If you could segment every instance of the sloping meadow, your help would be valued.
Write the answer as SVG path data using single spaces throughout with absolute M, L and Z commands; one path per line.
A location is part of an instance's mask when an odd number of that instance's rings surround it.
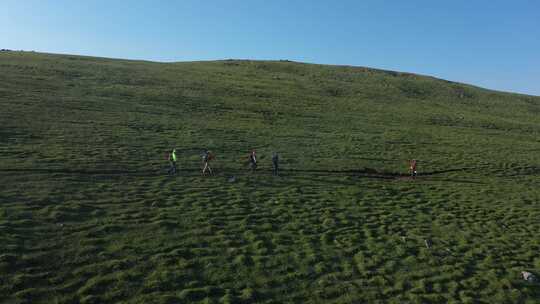
M 540 285 L 524 281 L 519 274 L 525 270 L 540 275 L 540 114 L 540 98 L 492 91 L 418 75 L 354 67 L 325 66 L 284 61 L 227 60 L 211 62 L 160 63 L 20 52 L 0 52 L 0 303 L 379 303 L 536 303 L 540 297 Z M 214 176 L 201 176 L 201 152 L 206 148 L 215 153 Z M 166 152 L 177 148 L 179 175 L 167 176 Z M 255 173 L 248 171 L 247 155 L 255 148 L 260 164 Z M 280 153 L 280 177 L 271 175 L 271 153 Z M 419 175 L 415 180 L 408 177 L 408 160 L 417 158 Z

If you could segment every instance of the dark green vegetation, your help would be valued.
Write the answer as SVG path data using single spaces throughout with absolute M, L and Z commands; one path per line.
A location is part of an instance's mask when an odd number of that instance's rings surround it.
M 540 98 L 491 91 L 423 76 L 362 68 L 325 66 L 287 62 L 236 61 L 174 63 L 168 64 L 17 52 L 1 52 L 0 65 L 0 303 L 447 303 L 540 303 L 540 287 L 521 280 L 519 271 L 540 273 Z M 215 177 L 200 177 L 200 152 L 206 147 L 216 153 Z M 173 146 L 178 148 L 180 176 L 166 177 L 165 151 Z M 271 151 L 282 153 L 283 177 L 273 178 L 270 173 Z M 253 147 L 258 151 L 261 163 L 259 172 L 247 175 L 247 155 Z M 404 177 L 410 157 L 419 159 L 420 177 L 414 181 Z M 237 182 L 227 181 L 234 174 Z

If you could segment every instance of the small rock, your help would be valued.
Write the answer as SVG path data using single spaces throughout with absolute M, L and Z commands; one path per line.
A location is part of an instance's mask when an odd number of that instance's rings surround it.
M 227 180 L 231 183 L 235 182 L 236 181 L 236 177 L 234 176 L 231 177 Z
M 526 271 L 522 271 L 521 273 L 524 280 L 528 281 L 529 282 L 536 282 L 537 280 L 536 276 L 535 275 L 531 273 Z

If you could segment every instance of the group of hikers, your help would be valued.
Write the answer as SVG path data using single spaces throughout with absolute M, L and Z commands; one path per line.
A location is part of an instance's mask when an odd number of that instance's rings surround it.
M 207 171 L 209 174 L 213 174 L 212 167 L 211 169 L 210 162 L 216 157 L 213 153 L 206 149 L 202 154 L 202 161 L 203 165 L 202 174 L 203 176 L 207 174 Z M 177 162 L 176 149 L 172 149 L 168 154 L 167 158 L 170 164 L 170 167 L 168 171 L 169 175 L 177 175 Z M 251 171 L 254 172 L 257 168 L 257 164 L 258 162 L 256 152 L 255 150 L 252 150 L 248 157 L 248 160 Z M 272 162 L 272 173 L 274 176 L 278 176 L 279 164 L 279 157 L 277 152 L 273 152 L 271 160 Z
M 202 154 L 202 175 L 205 176 L 208 172 L 211 176 L 213 173 L 211 166 L 210 168 L 210 163 L 215 157 L 213 153 L 208 150 L 204 150 Z M 176 149 L 173 149 L 168 153 L 167 158 L 170 163 L 170 167 L 168 171 L 169 175 L 177 175 L 177 162 Z M 248 157 L 249 167 L 250 165 L 251 172 L 255 172 L 257 168 L 257 164 L 258 162 L 256 152 L 255 150 L 252 150 Z M 274 176 L 278 176 L 279 164 L 279 157 L 277 153 L 273 151 L 271 160 L 272 164 L 272 173 Z M 417 159 L 412 159 L 409 163 L 409 173 L 412 178 L 416 178 L 417 174 Z

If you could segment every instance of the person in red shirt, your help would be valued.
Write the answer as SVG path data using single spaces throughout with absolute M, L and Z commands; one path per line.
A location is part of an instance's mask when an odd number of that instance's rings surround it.
M 410 162 L 410 168 L 409 166 L 411 177 L 415 178 L 417 175 L 417 160 L 413 159 Z

